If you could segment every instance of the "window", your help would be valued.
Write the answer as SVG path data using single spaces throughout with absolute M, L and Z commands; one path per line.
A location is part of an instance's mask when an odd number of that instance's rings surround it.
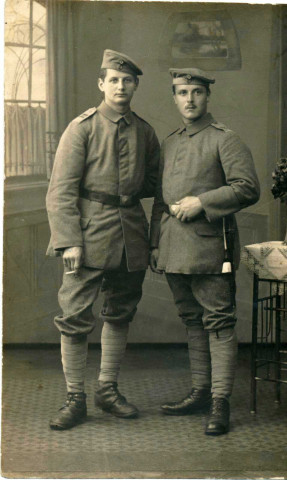
M 32 0 L 6 0 L 5 11 L 5 150 L 5 177 L 16 177 L 46 174 L 45 147 L 46 84 L 45 66 L 46 48 L 46 8 L 37 2 Z

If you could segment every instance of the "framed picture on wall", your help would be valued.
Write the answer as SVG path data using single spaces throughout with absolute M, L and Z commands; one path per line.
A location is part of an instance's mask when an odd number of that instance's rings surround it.
M 236 29 L 230 16 L 225 10 L 216 10 L 205 12 L 183 12 L 170 15 L 163 30 L 160 40 L 160 49 L 159 62 L 161 70 L 166 70 L 168 67 L 181 68 L 188 64 L 206 70 L 239 70 L 241 67 L 241 58 L 240 47 Z

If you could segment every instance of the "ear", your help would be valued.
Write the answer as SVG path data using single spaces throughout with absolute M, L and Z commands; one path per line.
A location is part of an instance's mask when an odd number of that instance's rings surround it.
M 104 82 L 101 78 L 98 78 L 98 88 L 101 89 L 99 90 L 103 92 L 104 90 L 104 86 L 103 88 Z
M 134 90 L 137 90 L 139 83 L 139 81 L 138 76 L 135 81 L 135 86 Z

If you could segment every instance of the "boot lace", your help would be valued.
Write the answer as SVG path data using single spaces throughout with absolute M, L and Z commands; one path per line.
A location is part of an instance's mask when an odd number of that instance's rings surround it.
M 67 398 L 63 406 L 59 409 L 62 410 L 68 409 L 71 403 L 75 404 L 76 407 L 81 407 L 86 398 L 86 394 L 72 393 L 69 392 L 67 395 Z
M 211 414 L 216 416 L 218 415 L 222 415 L 220 414 L 225 413 L 226 407 L 225 409 L 226 401 L 226 400 L 222 398 L 218 398 L 212 402 L 211 410 Z

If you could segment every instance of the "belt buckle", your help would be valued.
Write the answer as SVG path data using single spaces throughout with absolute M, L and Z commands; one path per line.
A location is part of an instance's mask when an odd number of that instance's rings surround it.
M 126 195 L 120 195 L 120 206 L 124 207 L 128 207 L 132 205 L 132 196 Z

